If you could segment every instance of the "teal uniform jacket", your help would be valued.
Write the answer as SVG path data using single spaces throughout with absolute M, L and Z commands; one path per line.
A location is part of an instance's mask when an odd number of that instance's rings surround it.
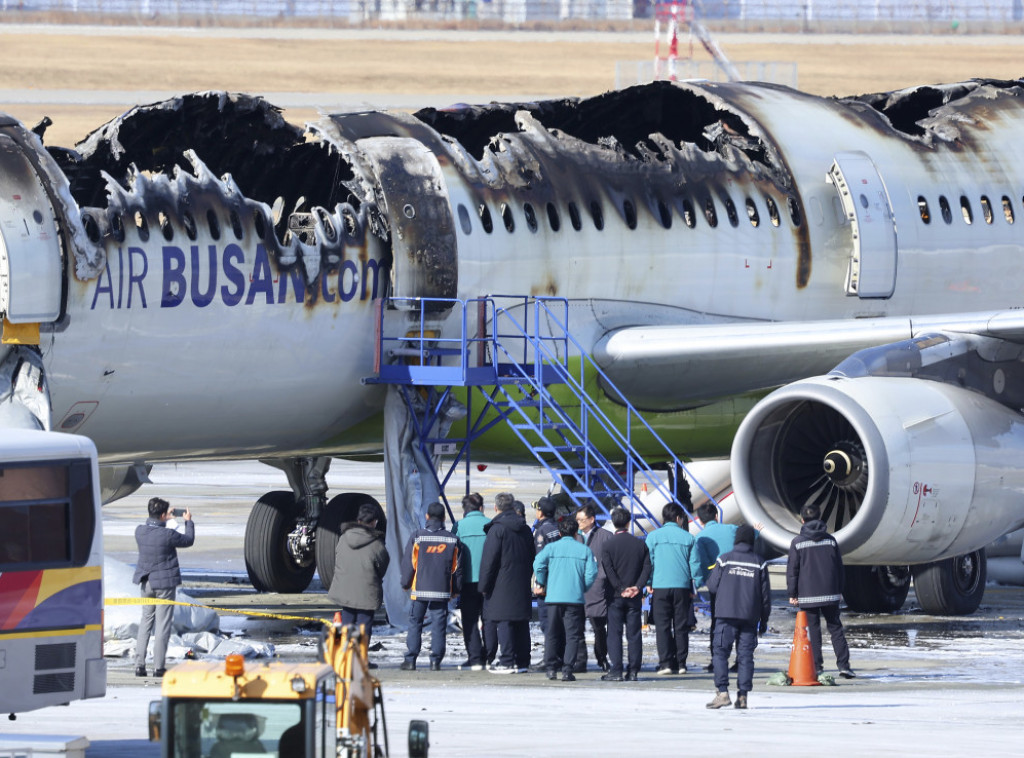
M 463 581 L 469 583 L 478 583 L 480 574 L 480 568 L 483 551 L 483 546 L 486 535 L 484 528 L 490 521 L 481 511 L 470 511 L 455 526 L 455 534 L 464 546 L 463 561 L 464 572 Z
M 647 536 L 646 541 L 653 567 L 651 585 L 654 590 L 678 588 L 693 589 L 695 581 L 703 578 L 704 572 L 695 538 L 687 531 L 675 523 L 667 523 Z
M 545 587 L 545 601 L 550 604 L 584 604 L 585 592 L 593 585 L 598 573 L 598 566 L 592 551 L 582 543 L 570 538 L 563 538 L 546 545 L 536 557 L 534 561 L 534 571 L 537 583 Z

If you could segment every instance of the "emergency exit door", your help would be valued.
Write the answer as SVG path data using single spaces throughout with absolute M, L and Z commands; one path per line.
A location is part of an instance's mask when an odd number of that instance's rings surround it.
M 838 152 L 827 175 L 837 190 L 844 213 L 851 226 L 852 246 L 845 287 L 847 295 L 867 298 L 889 298 L 894 292 L 897 268 L 898 250 L 895 223 L 891 204 L 883 182 L 874 163 L 865 152 Z

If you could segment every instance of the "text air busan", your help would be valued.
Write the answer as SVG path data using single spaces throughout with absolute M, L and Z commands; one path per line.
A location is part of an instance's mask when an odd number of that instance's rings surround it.
M 247 261 L 246 250 L 236 244 L 228 244 L 222 247 L 193 245 L 187 251 L 178 246 L 164 245 L 157 255 L 162 262 L 162 276 L 150 275 L 152 252 L 140 247 L 120 247 L 109 255 L 106 267 L 96 281 L 90 309 L 117 309 L 158 307 L 170 308 L 189 303 L 201 308 L 217 301 L 227 306 L 284 303 L 344 302 L 373 299 L 378 296 L 381 262 L 376 260 L 343 260 L 336 268 L 324 269 L 312 284 L 306 284 L 300 264 L 275 274 L 266 247 L 260 243 Z

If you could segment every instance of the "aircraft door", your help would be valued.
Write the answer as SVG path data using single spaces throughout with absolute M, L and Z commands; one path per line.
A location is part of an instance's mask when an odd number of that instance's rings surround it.
M 45 188 L 25 150 L 4 128 L 16 123 L 0 116 L 0 313 L 10 324 L 52 322 L 60 317 L 62 293 L 62 254 L 55 213 Z
M 845 214 L 851 226 L 853 247 L 846 280 L 846 294 L 863 298 L 888 298 L 893 294 L 896 278 L 898 245 L 893 211 L 884 183 L 874 163 L 866 153 L 858 151 L 837 153 L 827 176 L 836 188 Z
M 456 298 L 458 289 L 458 262 L 454 224 L 446 185 L 439 162 L 433 152 L 416 140 L 398 137 L 373 137 L 358 140 L 358 147 L 371 162 L 377 179 L 377 203 L 386 215 L 391 237 L 392 257 L 392 295 L 398 297 Z

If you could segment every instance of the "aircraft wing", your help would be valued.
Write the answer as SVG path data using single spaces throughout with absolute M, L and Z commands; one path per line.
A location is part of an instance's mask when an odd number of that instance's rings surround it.
M 850 355 L 863 349 L 899 341 L 930 332 L 966 333 L 1024 343 L 1024 309 L 970 313 L 793 322 L 748 322 L 713 325 L 658 325 L 627 327 L 607 333 L 594 348 L 593 358 L 634 406 L 647 410 L 676 410 L 697 406 L 721 397 L 771 388 L 812 376 L 825 374 Z

